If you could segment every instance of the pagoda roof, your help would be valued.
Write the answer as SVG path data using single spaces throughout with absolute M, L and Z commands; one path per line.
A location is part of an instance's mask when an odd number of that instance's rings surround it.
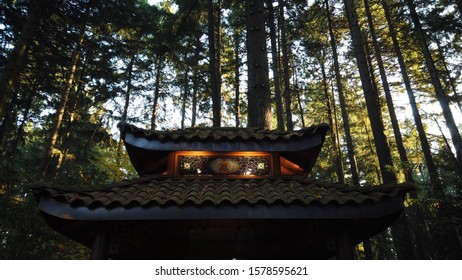
M 278 152 L 281 156 L 302 168 L 305 174 L 309 173 L 314 165 L 325 138 L 326 132 L 330 129 L 327 124 L 315 125 L 294 131 L 269 130 L 256 128 L 233 128 L 229 127 L 203 128 L 198 127 L 175 130 L 160 131 L 143 129 L 123 122 L 118 125 L 128 153 L 134 167 L 140 175 L 145 175 L 165 172 L 167 165 L 158 165 L 158 159 L 166 156 L 170 151 L 198 151 L 231 152 L 253 151 L 264 152 Z
M 154 175 L 128 180 L 113 184 L 91 186 L 73 185 L 50 185 L 46 183 L 36 183 L 32 189 L 36 195 L 47 200 L 39 206 L 44 211 L 62 218 L 74 219 L 73 212 L 78 218 L 101 219 L 124 219 L 120 209 L 127 213 L 136 208 L 144 209 L 145 215 L 137 218 L 142 219 L 150 218 L 157 219 L 163 219 L 172 217 L 163 217 L 147 216 L 150 208 L 193 207 L 247 206 L 251 207 L 260 206 L 271 207 L 275 205 L 288 206 L 326 208 L 339 206 L 353 209 L 362 207 L 365 209 L 399 197 L 401 207 L 397 209 L 383 209 L 383 213 L 402 209 L 402 196 L 414 188 L 407 183 L 376 186 L 352 186 L 341 184 L 333 184 L 325 183 L 299 176 L 272 177 L 260 179 L 200 178 L 185 178 Z M 305 213 L 314 218 L 348 218 L 371 217 L 378 213 L 356 211 L 351 212 L 345 211 L 334 216 L 328 212 Z M 55 213 L 52 208 L 46 206 L 50 204 L 57 205 L 67 205 L 68 213 Z M 111 215 L 116 212 L 115 216 Z
M 177 234 L 184 233 L 177 239 L 164 235 L 155 236 L 156 240 L 162 240 L 165 251 L 156 255 L 150 250 L 142 256 L 120 255 L 112 256 L 118 258 L 160 258 L 164 257 L 179 258 L 207 258 L 214 257 L 211 252 L 217 251 L 215 247 L 202 254 L 192 255 L 184 255 L 180 248 L 174 255 L 169 256 L 170 249 L 189 239 L 196 228 L 204 227 L 204 222 L 210 230 L 228 229 L 229 223 L 243 225 L 254 233 L 263 235 L 267 232 L 275 235 L 257 251 L 259 255 L 242 255 L 251 258 L 309 258 L 305 251 L 298 257 L 294 246 L 289 256 L 281 255 L 282 249 L 273 255 L 265 255 L 268 245 L 291 243 L 287 233 L 296 235 L 306 242 L 326 238 L 336 232 L 337 225 L 347 225 L 353 242 L 359 242 L 387 228 L 398 218 L 403 208 L 403 200 L 406 193 L 414 189 L 410 184 L 397 184 L 377 186 L 354 186 L 324 183 L 299 176 L 270 177 L 257 179 L 213 178 L 182 178 L 156 175 L 143 177 L 118 183 L 93 186 L 79 185 L 52 185 L 45 183 L 37 183 L 31 187 L 39 202 L 39 208 L 49 225 L 56 230 L 90 247 L 94 236 L 93 230 L 103 223 L 139 223 L 136 227 L 150 227 L 146 232 L 157 232 L 156 228 L 170 227 Z M 304 238 L 297 235 L 297 230 L 323 226 L 324 221 L 332 221 L 325 233 L 320 234 L 317 230 L 306 234 Z M 328 252 L 323 248 L 318 248 L 313 258 L 328 257 Z M 279 234 L 277 228 L 280 222 L 287 229 Z M 214 221 L 221 221 L 219 226 L 209 226 Z M 312 248 L 318 246 L 311 243 L 303 245 Z M 126 251 L 133 253 L 132 248 Z

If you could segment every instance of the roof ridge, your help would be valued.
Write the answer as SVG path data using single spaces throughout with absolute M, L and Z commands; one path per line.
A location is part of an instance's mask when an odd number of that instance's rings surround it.
M 117 128 L 122 132 L 132 131 L 130 132 L 143 132 L 146 136 L 150 135 L 161 134 L 171 134 L 185 132 L 205 131 L 216 132 L 225 131 L 223 132 L 240 131 L 247 131 L 252 132 L 258 134 L 271 134 L 284 136 L 285 135 L 294 134 L 302 132 L 311 131 L 315 133 L 317 129 L 321 128 L 325 129 L 329 129 L 331 127 L 325 123 L 315 124 L 296 130 L 290 130 L 290 131 L 275 129 L 270 129 L 254 127 L 188 127 L 181 129 L 177 129 L 157 130 L 142 128 L 136 125 L 122 121 L 117 124 Z

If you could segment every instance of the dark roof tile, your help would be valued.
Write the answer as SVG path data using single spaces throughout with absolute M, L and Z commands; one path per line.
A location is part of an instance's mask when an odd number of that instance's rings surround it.
M 139 137 L 150 139 L 158 140 L 162 142 L 173 141 L 173 142 L 210 141 L 277 141 L 286 140 L 304 137 L 308 134 L 315 134 L 318 129 L 326 130 L 330 127 L 326 124 L 315 125 L 294 131 L 269 130 L 257 128 L 244 128 L 222 127 L 215 128 L 211 127 L 205 128 L 200 127 L 180 129 L 176 130 L 167 130 L 161 131 L 144 129 L 127 123 L 121 122 L 118 126 L 121 132 L 125 133 L 129 132 Z
M 150 176 L 112 185 L 103 185 L 91 187 L 87 186 L 54 186 L 44 183 L 37 183 L 31 187 L 36 196 L 51 198 L 61 202 L 67 203 L 73 207 L 79 207 L 83 206 L 94 209 L 102 207 L 110 209 L 117 207 L 129 208 L 138 206 L 143 207 L 174 205 L 181 206 L 190 204 L 198 206 L 209 204 L 215 205 L 226 204 L 242 204 L 253 205 L 262 204 L 269 205 L 279 203 L 285 204 L 298 203 L 307 205 L 312 204 L 326 205 L 331 204 L 343 205 L 347 204 L 358 205 L 366 203 L 374 203 L 392 197 L 403 195 L 413 189 L 412 185 L 406 184 L 379 186 L 368 186 L 364 187 L 335 184 L 327 184 L 310 180 L 304 177 L 291 176 L 279 178 L 249 179 L 223 179 L 179 178 L 156 176 Z

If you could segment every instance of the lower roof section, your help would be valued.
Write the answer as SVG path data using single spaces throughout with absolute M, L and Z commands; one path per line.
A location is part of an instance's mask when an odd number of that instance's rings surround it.
M 404 195 L 413 189 L 413 185 L 403 184 L 364 187 L 322 183 L 297 176 L 288 176 L 255 179 L 179 178 L 160 176 L 149 176 L 113 184 L 94 186 L 59 186 L 42 183 L 35 184 L 32 189 L 39 202 L 39 207 L 46 221 L 53 229 L 89 247 L 103 231 L 110 237 L 109 257 L 116 259 L 225 259 L 233 258 L 256 259 L 323 259 L 335 256 L 335 239 L 339 232 L 347 232 L 353 243 L 357 243 L 389 227 L 399 216 L 403 208 Z
M 94 186 L 60 186 L 38 183 L 31 188 L 40 201 L 39 206 L 41 210 L 58 217 L 68 219 L 114 220 L 127 219 L 150 219 L 239 218 L 262 219 L 275 217 L 282 219 L 294 217 L 313 219 L 371 218 L 398 211 L 402 208 L 404 195 L 414 188 L 408 184 L 399 184 L 365 187 L 323 183 L 299 176 L 288 176 L 268 177 L 255 179 L 187 177 L 173 177 L 156 175 L 143 177 L 114 184 Z
M 395 213 L 399 213 L 403 207 L 403 201 L 402 197 L 395 197 L 373 203 L 366 203 L 360 206 L 356 205 L 339 205 L 331 204 L 322 206 L 318 204 L 304 205 L 300 204 L 286 205 L 280 203 L 276 203 L 269 205 L 231 205 L 227 204 L 217 205 L 185 205 L 181 206 L 177 205 L 141 207 L 137 206 L 129 208 L 118 207 L 110 209 L 100 207 L 92 209 L 85 207 L 73 207 L 68 204 L 60 202 L 50 198 L 44 198 L 40 199 L 39 209 L 45 213 L 54 217 L 66 220 L 107 221 L 164 220 L 211 220 L 242 219 L 339 219 L 371 219 L 378 218 Z

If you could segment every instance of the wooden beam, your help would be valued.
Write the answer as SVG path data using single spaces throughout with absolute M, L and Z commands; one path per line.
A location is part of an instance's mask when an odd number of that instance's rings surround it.
M 91 251 L 90 259 L 95 260 L 100 260 L 107 259 L 108 257 L 108 253 L 109 235 L 106 231 L 102 230 L 98 230 L 98 231 L 94 238 Z
M 337 259 L 342 260 L 352 260 L 354 259 L 353 248 L 350 236 L 347 230 L 345 229 L 340 229 L 338 233 L 336 235 L 337 255 Z
M 272 165 L 273 171 L 273 175 L 276 176 L 280 176 L 281 174 L 281 169 L 280 156 L 279 152 L 274 152 L 273 155 L 273 167 Z
M 284 172 L 290 172 L 289 174 L 292 174 L 303 175 L 304 171 L 304 170 L 297 165 L 281 156 L 280 159 L 280 163 L 281 169 L 283 172 L 283 174 L 287 174 L 287 173 Z

